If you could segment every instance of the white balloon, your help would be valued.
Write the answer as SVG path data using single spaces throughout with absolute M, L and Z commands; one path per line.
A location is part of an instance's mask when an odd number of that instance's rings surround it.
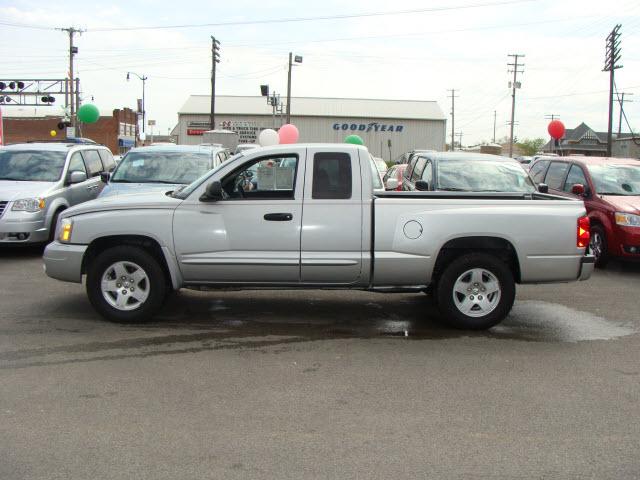
M 277 132 L 272 129 L 266 129 L 261 131 L 258 138 L 258 143 L 263 147 L 275 145 L 279 144 L 279 136 Z

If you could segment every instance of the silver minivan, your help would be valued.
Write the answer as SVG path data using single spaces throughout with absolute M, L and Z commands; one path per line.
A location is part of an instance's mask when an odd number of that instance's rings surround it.
M 0 244 L 18 244 L 47 242 L 53 238 L 58 215 L 63 210 L 71 206 L 96 198 L 104 186 L 100 178 L 101 173 L 113 170 L 115 162 L 109 149 L 102 145 L 58 142 L 17 144 L 0 147 Z

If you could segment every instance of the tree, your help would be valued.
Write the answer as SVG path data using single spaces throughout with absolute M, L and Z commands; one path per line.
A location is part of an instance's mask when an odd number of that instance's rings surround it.
M 527 156 L 531 156 L 538 152 L 545 145 L 546 141 L 542 138 L 536 138 L 534 139 L 525 139 L 520 142 L 516 143 L 518 147 L 523 153 L 523 155 Z

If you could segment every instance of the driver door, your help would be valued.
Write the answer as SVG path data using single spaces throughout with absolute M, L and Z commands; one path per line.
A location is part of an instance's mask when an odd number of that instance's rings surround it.
M 220 180 L 226 198 L 215 202 L 201 201 L 196 191 L 177 208 L 174 218 L 174 238 L 176 254 L 185 282 L 195 284 L 235 284 L 259 284 L 264 283 L 297 284 L 300 280 L 300 237 L 302 213 L 302 203 L 306 148 L 291 148 L 291 154 L 253 157 L 231 171 L 223 171 L 208 181 Z

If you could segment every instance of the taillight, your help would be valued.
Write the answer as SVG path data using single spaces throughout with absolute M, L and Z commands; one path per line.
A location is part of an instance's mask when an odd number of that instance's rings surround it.
M 588 216 L 583 216 L 578 219 L 577 228 L 577 248 L 585 248 L 589 245 L 590 237 L 590 222 Z

